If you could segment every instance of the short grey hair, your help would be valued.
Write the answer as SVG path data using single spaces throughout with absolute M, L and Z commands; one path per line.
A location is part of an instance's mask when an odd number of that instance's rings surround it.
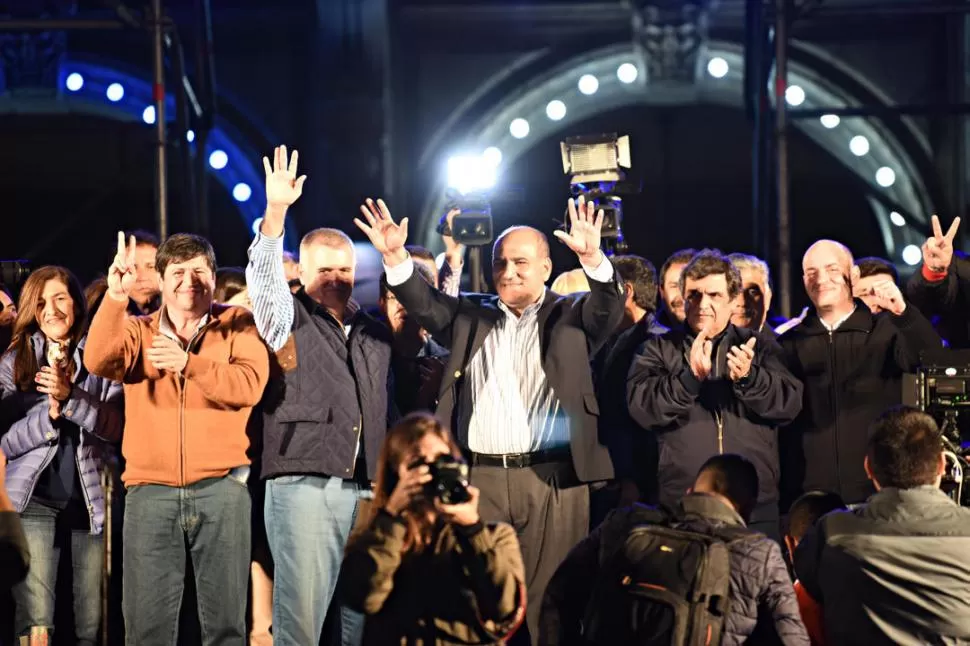
M 768 265 L 764 260 L 752 255 L 741 253 L 732 253 L 727 256 L 728 260 L 737 268 L 739 272 L 745 270 L 752 270 L 761 274 L 767 287 L 770 288 L 771 284 L 770 270 Z
M 318 244 L 334 248 L 347 247 L 355 254 L 355 249 L 352 239 L 345 233 L 337 229 L 324 227 L 315 229 L 307 233 L 302 239 L 300 245 L 301 253 L 304 248 Z

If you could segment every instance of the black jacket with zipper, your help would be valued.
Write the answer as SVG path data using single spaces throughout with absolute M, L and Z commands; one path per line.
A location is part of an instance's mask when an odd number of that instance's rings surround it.
M 785 367 L 780 346 L 771 337 L 729 324 L 725 331 L 714 340 L 712 373 L 706 381 L 698 381 L 691 371 L 687 360 L 694 337 L 684 326 L 646 341 L 635 356 L 627 381 L 627 398 L 630 414 L 641 427 L 657 434 L 659 445 L 659 487 L 661 504 L 673 506 L 693 483 L 700 468 L 707 459 L 718 453 L 740 454 L 753 462 L 759 474 L 759 504 L 777 501 L 779 476 L 777 427 L 795 420 L 802 406 L 802 385 Z M 736 384 L 728 379 L 727 356 L 730 347 L 746 343 L 753 336 L 757 336 L 754 358 L 749 376 Z
M 902 402 L 902 375 L 918 367 L 921 350 L 941 347 L 941 341 L 928 320 L 913 306 L 908 306 L 900 317 L 886 312 L 874 316 L 861 301 L 857 301 L 856 310 L 831 334 L 813 311 L 803 321 L 780 337 L 789 368 L 805 385 L 804 404 L 801 414 L 792 426 L 782 433 L 782 504 L 785 509 L 803 491 L 822 490 L 838 493 L 848 503 L 862 503 L 873 491 L 863 467 L 868 439 L 868 428 L 881 412 Z

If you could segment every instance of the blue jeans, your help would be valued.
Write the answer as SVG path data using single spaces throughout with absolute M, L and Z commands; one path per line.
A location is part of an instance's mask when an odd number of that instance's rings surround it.
M 123 609 L 127 643 L 138 646 L 175 646 L 178 635 L 178 616 L 183 594 L 187 553 L 191 557 L 197 593 L 199 622 L 204 646 L 242 645 L 246 643 L 246 613 L 250 556 L 250 496 L 246 484 L 231 476 L 200 481 L 182 488 L 157 485 L 130 486 L 126 496 L 123 565 Z
M 16 605 L 15 616 L 15 631 L 18 636 L 29 635 L 32 627 L 46 628 L 52 635 L 54 627 L 55 595 L 57 575 L 62 554 L 70 558 L 73 577 L 73 602 L 76 643 L 81 646 L 92 646 L 98 642 L 101 616 L 101 591 L 103 556 L 103 541 L 101 535 L 91 535 L 88 527 L 81 528 L 85 523 L 71 522 L 71 512 L 65 512 L 30 501 L 20 517 L 30 554 L 30 566 L 26 579 L 15 586 L 12 591 Z
M 355 482 L 320 476 L 300 475 L 296 476 L 281 476 L 267 480 L 265 498 L 265 521 L 268 540 L 275 564 L 272 631 L 274 646 L 315 646 L 319 643 L 327 611 L 333 599 L 345 547 L 356 516 L 358 504 L 358 487 Z M 339 627 L 342 646 L 354 646 L 362 640 L 364 616 L 340 606 Z

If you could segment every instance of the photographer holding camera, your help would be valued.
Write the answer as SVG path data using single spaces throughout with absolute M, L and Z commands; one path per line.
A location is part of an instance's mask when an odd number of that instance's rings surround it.
M 509 638 L 525 617 L 524 568 L 516 533 L 507 523 L 483 524 L 478 511 L 479 491 L 467 482 L 468 469 L 451 434 L 434 416 L 414 413 L 389 431 L 380 452 L 374 500 L 364 521 L 349 539 L 338 588 L 346 606 L 367 614 L 363 644 L 411 643 L 416 644 L 495 644 Z

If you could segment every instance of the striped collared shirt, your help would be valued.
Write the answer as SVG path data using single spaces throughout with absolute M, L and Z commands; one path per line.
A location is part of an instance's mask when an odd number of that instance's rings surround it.
M 569 445 L 570 435 L 569 420 L 543 370 L 540 351 L 538 313 L 545 297 L 545 290 L 542 296 L 518 317 L 499 300 L 498 305 L 503 315 L 487 336 L 481 348 L 472 358 L 466 369 L 467 387 L 463 389 L 458 406 L 459 428 L 467 428 L 467 433 L 458 438 L 461 444 L 475 452 L 490 454 L 525 453 Z M 414 270 L 411 258 L 394 267 L 384 267 L 389 285 L 394 286 L 405 282 Z M 596 269 L 584 268 L 590 279 L 606 283 L 613 278 L 613 268 L 606 256 Z M 584 361 L 578 369 L 590 369 Z

